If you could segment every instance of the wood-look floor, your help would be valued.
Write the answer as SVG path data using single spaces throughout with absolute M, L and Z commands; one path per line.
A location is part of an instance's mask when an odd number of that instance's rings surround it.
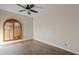
M 35 40 L 27 40 L 29 41 L 24 41 L 11 44 L 7 44 L 7 45 L 0 46 L 0 55 L 75 55 L 72 53 L 59 48 L 52 46 L 46 44 Z

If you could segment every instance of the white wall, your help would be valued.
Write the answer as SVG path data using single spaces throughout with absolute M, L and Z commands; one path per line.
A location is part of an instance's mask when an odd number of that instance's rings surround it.
M 51 9 L 44 12 L 45 13 L 40 13 L 39 15 L 35 15 L 34 18 L 34 24 L 33 22 L 34 26 L 34 39 L 44 42 L 51 45 L 56 46 L 60 48 L 62 48 L 69 51 L 73 52 L 77 54 L 79 54 L 79 45 L 78 47 L 79 43 L 79 5 L 54 5 L 52 9 L 51 7 Z
M 20 15 L 10 12 L 2 10 L 0 10 L 0 41 L 4 40 L 3 39 L 3 24 L 5 20 L 10 19 L 15 19 L 21 22 L 22 26 L 23 33 L 22 37 L 23 35 L 23 39 L 27 40 L 28 39 L 33 39 L 33 19 L 29 17 Z

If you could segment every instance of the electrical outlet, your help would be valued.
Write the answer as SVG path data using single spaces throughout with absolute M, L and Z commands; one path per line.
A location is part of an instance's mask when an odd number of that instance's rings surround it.
M 65 46 L 67 46 L 67 43 L 65 43 Z

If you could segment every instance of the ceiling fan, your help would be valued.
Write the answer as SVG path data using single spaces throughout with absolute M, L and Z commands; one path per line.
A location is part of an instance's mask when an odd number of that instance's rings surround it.
M 33 4 L 28 4 L 25 6 L 18 4 L 17 5 L 23 8 L 25 9 L 23 10 L 18 11 L 21 12 L 28 10 L 27 11 L 28 15 L 31 15 L 31 12 L 38 13 L 37 11 L 31 9 L 35 7 L 35 5 Z

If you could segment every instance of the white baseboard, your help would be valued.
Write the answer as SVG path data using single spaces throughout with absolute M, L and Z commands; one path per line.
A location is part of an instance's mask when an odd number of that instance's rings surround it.
M 58 45 L 52 44 L 45 41 L 42 41 L 42 40 L 37 40 L 38 41 L 45 43 L 46 44 L 60 48 L 70 52 L 69 51 L 73 53 L 78 55 L 79 53 L 77 53 L 68 49 L 65 49 L 63 47 L 59 47 Z M 36 39 L 35 39 L 36 40 Z
M 76 54 L 79 54 L 75 52 L 68 49 L 64 49 L 63 47 L 59 47 L 58 45 L 52 44 L 45 41 L 40 40 L 36 40 L 39 41 L 49 45 L 53 46 L 66 50 Z M 31 39 L 23 39 L 19 40 L 13 41 L 1 43 L 0 45 L 2 45 L 14 43 L 24 41 L 29 40 L 33 40 Z M 37 39 L 33 39 L 35 40 Z
M 19 40 L 11 41 L 1 43 L 0 45 L 2 45 L 14 43 L 23 41 L 28 40 L 32 40 L 30 39 L 23 39 Z

